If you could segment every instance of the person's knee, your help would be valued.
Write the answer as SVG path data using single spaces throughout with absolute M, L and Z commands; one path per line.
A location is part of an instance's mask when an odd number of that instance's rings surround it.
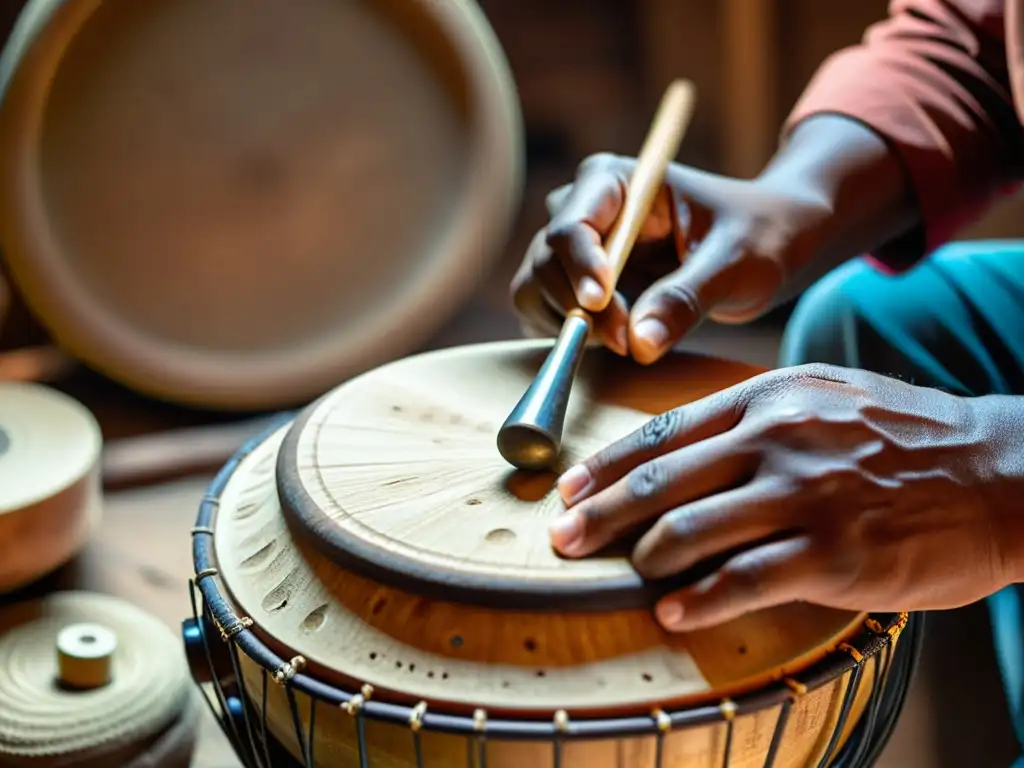
M 855 368 L 858 364 L 857 343 L 857 326 L 864 313 L 863 302 L 870 300 L 870 291 L 865 290 L 864 282 L 869 281 L 871 267 L 860 261 L 854 261 L 837 268 L 809 288 L 798 301 L 785 329 L 779 357 L 780 366 L 792 366 L 810 363 L 825 363 Z

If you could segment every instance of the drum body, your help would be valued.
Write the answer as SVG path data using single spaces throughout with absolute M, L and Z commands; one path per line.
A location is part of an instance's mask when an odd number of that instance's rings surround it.
M 194 669 L 245 764 L 403 768 L 423 765 L 561 768 L 867 766 L 878 755 L 898 714 L 916 655 L 917 617 L 904 614 L 866 615 L 795 605 L 759 612 L 714 629 L 672 637 L 650 615 L 651 595 L 621 557 L 563 562 L 543 546 L 547 521 L 556 511 L 549 477 L 511 472 L 495 456 L 495 429 L 550 346 L 549 342 L 510 342 L 432 353 L 392 364 L 346 384 L 244 446 L 209 488 L 194 529 L 196 615 L 184 625 Z M 580 370 L 580 391 L 567 418 L 566 450 L 572 455 L 625 433 L 674 401 L 693 399 L 750 375 L 751 369 L 682 355 L 651 373 L 594 353 Z
M 102 511 L 101 463 L 103 440 L 101 429 L 92 413 L 77 401 L 60 392 L 41 385 L 0 381 L 0 596 L 20 589 L 54 571 L 78 554 L 99 522 Z
M 186 0 L 28 0 L 0 59 L 0 240 L 11 281 L 55 341 L 90 366 L 142 393 L 187 404 L 222 409 L 278 408 L 308 401 L 350 376 L 418 348 L 454 314 L 502 252 L 519 206 L 524 161 L 519 104 L 503 53 L 480 9 L 470 0 L 212 0 L 200 4 Z

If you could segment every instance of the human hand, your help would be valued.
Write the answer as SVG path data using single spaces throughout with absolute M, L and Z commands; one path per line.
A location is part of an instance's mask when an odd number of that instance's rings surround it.
M 613 270 L 602 244 L 619 215 L 635 160 L 601 153 L 581 163 L 574 183 L 551 192 L 547 202 L 550 221 L 534 238 L 512 283 L 513 300 L 523 322 L 537 332 L 557 335 L 562 315 L 578 306 L 594 315 L 594 337 L 612 350 L 646 364 L 656 361 L 706 317 L 725 323 L 745 323 L 769 309 L 788 276 L 811 258 L 818 229 L 832 210 L 821 195 L 767 177 L 752 181 L 730 179 L 676 164 L 670 165 L 665 183 L 642 230 L 616 290 L 612 291 Z
M 728 621 L 744 613 L 794 601 L 865 611 L 931 610 L 965 606 L 1019 579 L 1021 471 L 1020 398 L 1008 418 L 1005 398 L 963 398 L 871 373 L 813 364 L 765 373 L 704 399 L 667 412 L 569 470 L 560 478 L 558 488 L 569 509 L 552 524 L 552 543 L 564 556 L 583 557 L 637 529 L 645 530 L 631 556 L 640 575 L 653 581 L 677 575 L 710 558 L 737 551 L 707 577 L 660 599 L 655 616 L 670 631 L 688 631 Z

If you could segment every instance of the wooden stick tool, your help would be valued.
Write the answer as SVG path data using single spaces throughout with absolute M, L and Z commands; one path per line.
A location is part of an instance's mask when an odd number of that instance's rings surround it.
M 552 468 L 559 455 L 566 410 L 573 383 L 593 326 L 592 317 L 585 311 L 578 307 L 568 313 L 555 344 L 531 385 L 498 431 L 497 446 L 500 453 L 508 462 L 519 469 L 539 470 Z M 669 86 L 662 99 L 635 166 L 620 215 L 605 242 L 605 249 L 613 266 L 613 282 L 617 282 L 663 182 L 668 166 L 676 155 L 692 116 L 695 100 L 695 88 L 689 80 L 676 80 Z

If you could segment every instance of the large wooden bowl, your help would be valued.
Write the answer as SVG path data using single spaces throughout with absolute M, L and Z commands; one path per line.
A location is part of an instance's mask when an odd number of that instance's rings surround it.
M 480 9 L 467 0 L 29 0 L 0 59 L 0 241 L 13 281 L 56 341 L 89 365 L 143 393 L 189 404 L 224 409 L 272 408 L 307 401 L 350 376 L 415 349 L 455 312 L 501 252 L 519 205 L 524 157 L 516 92 L 502 51 Z

